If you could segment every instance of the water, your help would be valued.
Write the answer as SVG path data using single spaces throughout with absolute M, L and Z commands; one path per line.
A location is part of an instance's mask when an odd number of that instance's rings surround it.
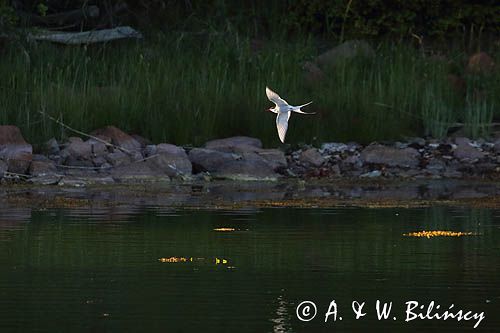
M 454 308 L 486 313 L 478 331 L 500 331 L 500 210 L 435 207 L 412 209 L 364 209 L 356 208 L 310 209 L 282 208 L 277 209 L 209 210 L 190 211 L 155 208 L 104 207 L 91 209 L 13 209 L 0 211 L 0 332 L 273 332 L 372 331 L 376 329 L 388 329 L 392 331 L 471 331 L 477 320 L 413 320 L 405 323 L 405 302 L 414 300 L 426 305 L 433 301 L 445 310 L 453 303 Z M 473 231 L 473 236 L 438 238 L 413 238 L 402 234 L 422 230 Z M 296 313 L 297 305 L 305 300 L 313 301 L 317 308 L 317 316 L 309 322 L 298 321 Z M 378 320 L 375 311 L 375 301 L 394 302 L 389 320 Z M 334 300 L 338 310 L 337 321 L 324 322 L 329 303 Z M 350 304 L 355 301 L 366 302 L 363 310 L 367 315 L 356 320 Z M 214 231 L 218 228 L 233 228 L 235 231 Z

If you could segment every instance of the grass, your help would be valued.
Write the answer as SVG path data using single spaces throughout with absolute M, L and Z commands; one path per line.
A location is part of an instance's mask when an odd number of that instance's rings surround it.
M 246 135 L 260 138 L 269 146 L 278 146 L 274 115 L 264 111 L 272 105 L 265 96 L 265 86 L 269 85 L 292 104 L 315 101 L 306 111 L 317 111 L 317 116 L 294 115 L 290 120 L 287 142 L 362 141 L 399 139 L 405 136 L 445 136 L 449 126 L 456 122 L 464 122 L 467 135 L 485 136 L 499 104 L 500 76 L 498 70 L 489 76 L 483 98 L 472 98 L 473 90 L 469 89 L 466 98 L 452 91 L 446 77 L 450 70 L 450 62 L 461 63 L 464 56 L 458 52 L 447 61 L 434 59 L 405 44 L 381 43 L 376 49 L 376 56 L 370 59 L 356 58 L 343 61 L 326 71 L 326 81 L 310 86 L 304 79 L 301 64 L 319 54 L 314 40 L 306 38 L 286 43 L 279 39 L 266 41 L 263 48 L 257 51 L 252 49 L 251 40 L 232 32 L 211 35 L 181 34 L 149 38 L 145 41 L 121 42 L 105 45 L 82 47 L 66 47 L 42 43 L 26 46 L 26 55 L 15 45 L 4 51 L 0 65 L 0 123 L 18 125 L 30 142 L 42 142 L 52 137 L 61 138 L 73 135 L 38 113 L 43 111 L 71 126 L 85 132 L 111 124 L 131 133 L 136 133 L 158 142 L 199 145 L 210 139 L 238 135 Z

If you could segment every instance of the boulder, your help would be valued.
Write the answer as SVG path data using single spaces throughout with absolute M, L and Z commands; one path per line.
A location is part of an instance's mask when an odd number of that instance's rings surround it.
M 59 154 L 60 150 L 59 144 L 55 138 L 52 138 L 46 142 L 45 143 L 43 147 L 43 152 L 45 152 L 49 155 L 55 155 Z
M 113 126 L 108 126 L 103 128 L 95 130 L 92 134 L 93 136 L 97 136 L 100 138 L 108 138 L 113 145 L 117 146 L 126 150 L 136 150 L 141 148 L 141 143 L 135 139 L 130 135 L 117 128 Z
M 231 137 L 223 139 L 212 140 L 205 143 L 204 148 L 226 152 L 242 152 L 255 151 L 262 148 L 262 143 L 260 139 L 242 136 L 238 136 L 236 137 Z
M 280 176 L 275 173 L 272 167 L 263 159 L 253 158 L 247 157 L 247 159 L 229 161 L 220 165 L 214 175 L 215 177 L 236 180 L 275 180 Z
M 215 172 L 223 163 L 230 162 L 238 158 L 239 156 L 234 154 L 223 152 L 217 150 L 201 148 L 193 148 L 189 153 L 189 158 L 193 166 L 193 170 L 196 172 L 206 171 L 211 172 Z
M 36 177 L 43 176 L 55 175 L 57 173 L 57 169 L 55 163 L 43 155 L 34 154 L 32 157 L 32 161 L 29 168 L 29 174 Z
M 407 148 L 401 149 L 385 146 L 378 144 L 372 144 L 363 149 L 360 156 L 361 160 L 366 163 L 383 164 L 391 166 L 406 167 L 417 167 L 419 163 L 419 159 L 420 155 L 416 149 L 412 148 Z
M 456 137 L 455 140 L 456 147 L 453 151 L 453 154 L 457 159 L 467 161 L 476 161 L 483 158 L 485 156 L 484 152 L 483 152 L 476 147 L 472 146 L 470 141 L 468 138 L 460 137 Z
M 15 126 L 5 125 L 0 125 L 0 159 L 4 160 L 8 167 L 8 171 L 13 173 L 26 174 L 32 159 L 32 146 L 25 141 L 19 128 Z
M 466 67 L 467 72 L 477 74 L 487 74 L 491 73 L 495 66 L 494 60 L 485 52 L 478 52 L 470 57 L 468 61 L 467 68 Z
M 8 165 L 4 161 L 0 160 L 0 179 L 3 178 L 3 177 L 5 173 L 8 169 Z
M 92 154 L 92 147 L 89 143 L 85 142 L 79 137 L 70 137 L 66 146 L 60 153 L 64 160 L 70 157 L 81 160 L 86 159 L 90 159 Z
M 285 155 L 284 152 L 278 149 L 261 149 L 256 152 L 258 155 L 268 162 L 273 169 L 274 170 L 282 169 L 287 167 L 287 160 Z
M 180 147 L 170 144 L 163 143 L 156 146 L 156 155 L 147 161 L 153 169 L 160 169 L 162 173 L 164 173 L 171 177 L 181 176 L 186 175 L 191 175 L 192 171 L 192 165 L 190 160 L 184 149 Z
M 373 49 L 370 44 L 365 41 L 361 40 L 350 40 L 352 41 L 347 41 L 337 46 L 322 54 L 317 57 L 316 62 L 322 67 L 331 67 L 336 65 L 340 62 L 349 59 L 359 56 L 366 57 L 372 57 L 375 55 L 375 51 Z
M 107 161 L 108 162 L 113 166 L 117 167 L 122 165 L 129 164 L 131 161 L 130 157 L 125 153 L 119 150 L 117 150 L 113 152 L 106 155 L 105 157 Z
M 129 183 L 142 183 L 147 182 L 166 181 L 170 181 L 170 179 L 167 175 L 152 169 L 149 163 L 145 162 L 137 162 L 126 165 L 119 166 L 111 170 L 111 175 L 114 180 L 118 182 Z
M 108 149 L 107 145 L 102 142 L 92 138 L 91 138 L 84 142 L 86 144 L 90 146 L 91 156 L 93 157 L 102 156 L 108 153 Z
M 325 161 L 325 159 L 319 152 L 316 148 L 309 148 L 308 150 L 302 151 L 299 157 L 299 160 L 302 164 L 317 167 L 321 166 Z

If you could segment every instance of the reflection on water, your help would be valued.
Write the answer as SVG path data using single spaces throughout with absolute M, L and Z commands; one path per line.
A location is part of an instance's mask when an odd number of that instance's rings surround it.
M 404 303 L 413 300 L 426 304 L 433 301 L 447 309 L 449 305 L 487 314 L 479 329 L 500 330 L 500 210 L 434 207 L 413 209 L 370 209 L 348 208 L 322 209 L 294 209 L 290 208 L 194 211 L 118 206 L 80 209 L 21 209 L 0 211 L 0 331 L 81 332 L 128 331 L 158 332 L 274 332 L 343 331 L 385 329 L 400 331 L 450 331 L 471 330 L 473 321 L 416 320 L 404 322 Z M 318 310 L 317 318 L 308 322 L 297 320 L 296 307 L 304 300 L 314 301 Z M 472 232 L 470 237 L 408 237 L 403 234 L 422 231 Z M 375 314 L 375 301 L 393 302 L 395 320 L 378 320 Z M 336 301 L 342 321 L 324 321 L 331 300 Z M 357 321 L 351 309 L 352 301 L 366 302 L 366 316 Z

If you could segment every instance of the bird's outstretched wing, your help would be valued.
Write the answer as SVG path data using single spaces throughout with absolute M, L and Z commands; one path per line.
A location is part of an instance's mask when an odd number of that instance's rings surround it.
M 276 93 L 266 86 L 266 94 L 269 100 L 274 103 L 279 107 L 288 106 L 289 104 Z
M 292 112 L 288 112 L 284 113 L 278 113 L 276 120 L 276 124 L 278 132 L 279 137 L 281 142 L 284 143 L 287 130 L 288 126 L 288 121 L 290 117 L 291 113 Z

